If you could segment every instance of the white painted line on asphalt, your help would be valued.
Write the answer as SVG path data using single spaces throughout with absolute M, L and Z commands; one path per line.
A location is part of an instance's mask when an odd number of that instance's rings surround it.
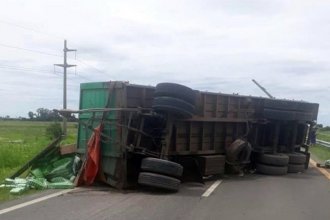
M 330 180 L 330 174 L 326 169 L 319 167 L 317 167 L 317 163 L 312 159 L 310 159 L 310 163 L 321 172 L 324 176 Z
M 216 181 L 203 193 L 202 197 L 206 197 L 210 196 L 213 191 L 222 183 L 222 180 L 218 180 Z
M 66 189 L 68 190 L 63 190 L 59 192 L 55 193 L 42 197 L 36 199 L 23 203 L 7 208 L 0 210 L 0 215 L 16 210 L 33 204 L 38 203 L 42 201 L 48 200 L 48 199 L 62 195 L 72 191 L 76 189 Z

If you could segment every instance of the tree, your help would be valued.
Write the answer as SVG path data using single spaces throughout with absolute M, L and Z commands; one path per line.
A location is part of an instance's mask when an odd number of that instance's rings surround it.
M 36 111 L 36 113 L 31 112 L 33 111 L 28 112 L 29 117 L 30 119 L 34 119 L 40 121 L 54 121 L 61 120 L 61 119 L 60 115 L 56 112 L 52 110 L 50 110 L 46 108 L 38 108 Z
M 28 115 L 31 120 L 34 118 L 34 113 L 31 111 L 30 112 L 29 110 Z
M 323 124 L 317 124 L 316 127 L 319 128 L 323 128 Z

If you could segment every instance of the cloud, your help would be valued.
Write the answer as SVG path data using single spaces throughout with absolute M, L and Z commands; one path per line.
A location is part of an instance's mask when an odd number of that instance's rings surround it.
M 329 15 L 330 2 L 312 2 L 305 0 L 286 1 L 282 0 L 269 1 L 255 0 L 244 1 L 232 0 L 211 0 L 199 1 L 195 0 L 161 1 L 98 1 L 92 3 L 87 1 L 69 1 L 59 0 L 55 2 L 37 0 L 25 1 L 8 1 L 5 7 L 0 8 L 1 19 L 27 28 L 21 28 L 0 22 L 1 42 L 3 44 L 59 55 L 60 57 L 1 47 L 0 54 L 0 75 L 2 79 L 0 97 L 4 104 L 1 114 L 20 115 L 39 107 L 60 108 L 62 104 L 62 68 L 55 68 L 58 73 L 54 74 L 53 64 L 63 62 L 63 38 L 68 39 L 68 48 L 77 49 L 77 61 L 72 52 L 68 55 L 70 64 L 77 64 L 77 72 L 71 67 L 68 72 L 68 95 L 70 108 L 78 109 L 79 84 L 83 82 L 96 81 L 123 80 L 145 85 L 154 85 L 164 81 L 181 83 L 196 89 L 218 92 L 260 96 L 266 96 L 250 80 L 255 79 L 268 89 L 275 97 L 320 102 L 320 122 L 330 125 L 330 106 L 328 98 L 329 67 L 328 62 L 330 42 Z M 17 70 L 7 68 L 13 65 Z

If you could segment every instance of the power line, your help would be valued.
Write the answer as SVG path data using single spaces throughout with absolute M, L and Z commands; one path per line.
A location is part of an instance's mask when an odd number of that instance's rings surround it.
M 20 50 L 36 53 L 46 55 L 58 57 L 62 57 L 64 56 L 53 54 L 47 53 L 42 51 L 27 49 L 28 48 L 23 48 L 9 45 L 1 44 L 0 42 L 0 46 L 8 48 Z M 84 65 L 89 67 L 93 69 L 102 74 L 105 74 L 111 76 L 111 75 L 99 69 L 92 65 L 87 63 L 88 62 L 83 61 L 80 59 L 74 59 Z M 71 58 L 70 60 L 72 60 Z M 90 80 L 89 78 L 88 80 Z
M 81 78 L 89 81 L 93 81 L 93 80 L 87 77 L 81 75 L 75 74 L 75 76 L 77 76 Z
M 29 28 L 21 25 L 6 21 L 2 20 L 0 20 L 0 23 L 6 24 L 7 25 L 14 26 L 14 27 L 23 29 L 31 31 L 37 33 L 49 36 L 50 37 L 63 40 L 65 38 L 63 38 L 59 36 L 57 36 L 53 34 L 51 34 L 37 30 L 33 29 L 34 28 Z
M 60 57 L 62 57 L 61 55 L 51 54 L 46 52 L 40 51 L 29 49 L 18 47 L 9 45 L 1 44 L 0 42 L 0 46 L 13 49 L 22 50 L 30 52 L 37 53 L 45 55 Z
M 100 70 L 94 66 L 83 61 L 79 59 L 76 59 L 76 60 L 84 65 L 89 67 L 92 68 L 100 73 L 104 74 L 108 74 L 104 72 L 105 71 Z
M 30 71 L 39 71 L 37 72 L 46 71 L 50 71 L 47 69 L 48 70 L 44 69 L 39 69 L 28 67 L 12 66 L 1 64 L 0 63 L 0 67 L 4 68 L 13 69 L 20 69 Z
M 0 64 L 0 68 L 3 69 L 5 69 L 13 71 L 23 72 L 34 73 L 38 73 L 45 74 L 45 73 L 57 76 L 58 77 L 62 77 L 58 74 L 62 74 L 62 72 L 58 72 L 54 71 L 53 73 L 49 72 L 49 70 L 43 69 L 30 68 L 24 67 L 19 67 L 6 65 Z M 81 75 L 79 74 L 74 74 L 73 76 L 90 81 L 92 81 L 93 80 L 89 78 Z
M 48 71 L 50 70 L 43 70 L 31 69 L 27 68 L 17 67 L 6 66 L 0 65 L 0 66 L 1 69 L 5 69 L 17 71 L 28 72 L 41 73 L 45 74 L 43 73 L 49 73 Z
M 37 33 L 46 35 L 59 39 L 64 39 L 64 38 L 54 35 L 38 30 L 34 29 L 21 25 L 15 23 L 2 20 L 0 20 L 0 23 L 3 23 L 7 25 L 13 26 L 19 28 Z M 0 44 L 0 46 L 8 48 L 22 50 L 30 52 L 37 53 L 45 55 L 60 57 L 62 57 L 62 56 L 41 51 L 34 50 L 25 48 L 8 45 L 4 44 Z M 76 61 L 80 62 L 80 63 L 93 69 L 97 71 L 97 72 L 101 74 L 105 74 L 111 77 L 112 77 L 111 75 L 106 72 L 101 70 L 90 64 L 80 59 L 76 59 Z M 87 79 L 86 77 L 85 79 Z

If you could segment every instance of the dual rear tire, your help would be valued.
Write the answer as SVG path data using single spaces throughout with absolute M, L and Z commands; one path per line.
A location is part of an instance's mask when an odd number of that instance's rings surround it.
M 301 153 L 290 153 L 286 155 L 290 156 L 289 157 L 288 172 L 289 173 L 296 173 L 303 172 L 305 169 L 305 164 L 308 163 L 306 155 Z
M 283 154 L 259 154 L 257 158 L 256 171 L 259 173 L 269 175 L 284 175 L 286 174 L 288 170 L 288 166 L 289 158 L 287 155 Z
M 295 173 L 304 172 L 307 161 L 306 155 L 305 155 L 301 153 L 291 153 L 287 154 L 260 154 L 257 158 L 256 171 L 259 173 L 269 175 L 284 175 L 287 173 Z
M 173 162 L 156 158 L 144 158 L 141 163 L 141 168 L 142 172 L 140 172 L 138 179 L 138 184 L 152 187 L 159 188 L 172 191 L 178 191 L 180 186 L 181 181 L 178 178 L 182 177 L 183 168 L 180 164 Z
M 181 118 L 192 118 L 195 113 L 196 109 L 196 92 L 190 88 L 179 84 L 171 83 L 161 83 L 156 86 L 152 108 L 157 112 L 162 113 L 169 113 L 177 116 Z

